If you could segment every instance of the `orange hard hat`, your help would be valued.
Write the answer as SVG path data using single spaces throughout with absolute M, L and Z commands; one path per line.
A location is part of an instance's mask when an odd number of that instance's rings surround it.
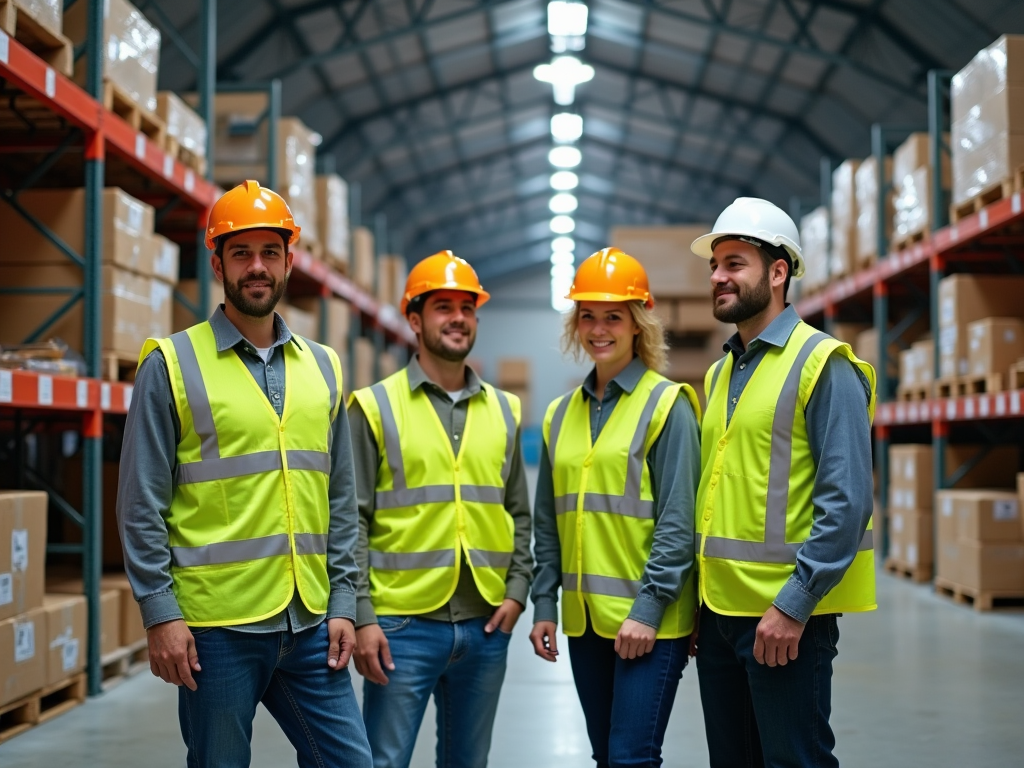
M 642 301 L 647 309 L 654 308 L 654 300 L 650 291 L 647 274 L 640 262 L 633 257 L 614 247 L 609 247 L 596 252 L 582 262 L 575 275 L 574 281 L 566 298 L 576 301 Z
M 491 296 L 482 287 L 475 271 L 467 261 L 454 255 L 450 250 L 445 250 L 425 258 L 414 266 L 408 276 L 400 308 L 404 316 L 410 301 L 421 295 L 434 290 L 456 290 L 472 293 L 477 296 L 476 307 L 482 306 Z
M 291 232 L 288 245 L 294 244 L 299 238 L 301 229 L 295 222 L 289 206 L 279 194 L 267 188 L 261 187 L 258 181 L 247 180 L 224 194 L 214 205 L 211 211 L 205 238 L 206 248 L 215 250 L 215 239 L 224 235 L 251 229 L 276 229 Z

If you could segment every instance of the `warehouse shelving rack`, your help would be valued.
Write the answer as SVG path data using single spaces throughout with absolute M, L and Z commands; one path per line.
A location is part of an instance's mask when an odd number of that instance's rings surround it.
M 53 506 L 82 529 L 82 544 L 49 543 L 48 554 L 80 554 L 88 615 L 88 688 L 91 696 L 101 692 L 99 596 L 102 570 L 102 455 L 104 433 L 116 433 L 131 403 L 132 385 L 101 380 L 102 284 L 102 193 L 105 185 L 117 186 L 155 207 L 158 230 L 187 247 L 195 243 L 199 307 L 208 306 L 208 265 L 202 243 L 204 226 L 219 190 L 102 105 L 102 55 L 103 3 L 90 3 L 87 41 L 82 52 L 88 57 L 85 89 L 44 62 L 20 42 L 0 30 L 0 78 L 6 99 L 0 109 L 24 129 L 4 132 L 0 160 L 4 202 L 18 211 L 84 273 L 81 287 L 54 286 L 36 292 L 69 295 L 67 302 L 34 335 L 39 336 L 64 312 L 80 301 L 83 309 L 83 349 L 86 377 L 67 377 L 15 370 L 0 370 L 0 422 L 9 427 L 15 439 L 15 476 L 19 487 L 37 486 L 48 492 Z M 70 429 L 80 434 L 82 447 L 82 505 L 77 511 L 49 483 L 26 466 L 22 440 L 34 430 Z M 325 295 L 335 294 L 357 307 L 366 327 L 408 349 L 416 340 L 400 317 L 304 251 L 296 253 L 296 277 Z M 17 194 L 34 185 L 85 187 L 85 248 L 77 254 L 18 205 Z M 201 0 L 201 50 L 198 55 L 200 111 L 210 125 L 214 95 L 216 0 Z

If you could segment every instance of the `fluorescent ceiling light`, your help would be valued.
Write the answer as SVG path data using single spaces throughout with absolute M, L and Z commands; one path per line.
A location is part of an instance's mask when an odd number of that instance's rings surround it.
M 559 280 L 563 282 L 568 283 L 567 288 L 570 286 L 575 276 L 575 269 L 571 263 L 560 263 L 552 265 L 550 272 L 551 276 L 554 280 Z
M 550 124 L 551 133 L 554 140 L 560 142 L 570 142 L 575 141 L 581 137 L 583 132 L 583 118 L 579 115 L 565 112 L 553 115 Z
M 578 201 L 576 197 L 570 193 L 558 193 L 551 198 L 549 202 L 549 207 L 552 212 L 558 214 L 564 214 L 571 213 L 577 209 L 578 205 Z
M 556 56 L 550 64 L 537 65 L 534 70 L 534 77 L 540 81 L 550 83 L 553 87 L 554 101 L 560 105 L 569 105 L 573 103 L 575 95 L 575 88 L 580 84 L 590 81 L 594 76 L 594 68 L 581 62 L 578 58 L 568 55 Z
M 572 237 L 561 236 L 553 239 L 551 245 L 553 252 L 573 252 L 575 248 L 575 243 Z
M 549 153 L 549 161 L 553 166 L 564 169 L 576 167 L 580 164 L 582 157 L 580 150 L 575 147 L 569 146 L 560 146 L 552 149 Z
M 557 234 L 570 234 L 575 228 L 575 221 L 571 216 L 565 215 L 557 215 L 552 218 L 550 222 L 550 229 Z
M 575 261 L 574 254 L 570 251 L 554 251 L 551 255 L 550 260 L 552 265 L 566 265 L 573 266 Z
M 588 7 L 582 2 L 568 2 L 560 0 L 548 3 L 548 34 L 555 36 L 582 36 L 587 32 Z
M 579 182 L 578 176 L 574 173 L 570 171 L 558 171 L 551 176 L 550 181 L 550 186 L 557 191 L 568 191 L 574 189 L 578 186 Z

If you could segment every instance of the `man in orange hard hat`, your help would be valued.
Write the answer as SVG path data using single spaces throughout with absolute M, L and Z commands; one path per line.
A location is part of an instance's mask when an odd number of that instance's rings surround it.
M 299 766 L 371 766 L 370 753 L 347 667 L 354 645 L 357 521 L 350 441 L 339 360 L 332 349 L 292 334 L 274 308 L 283 295 L 300 231 L 282 197 L 249 180 L 225 194 L 212 208 L 206 240 L 214 273 L 224 286 L 225 301 L 208 320 L 165 339 L 149 339 L 143 347 L 122 452 L 117 510 L 127 570 L 147 628 L 152 673 L 179 687 L 179 719 L 190 768 L 250 765 L 252 722 L 261 701 L 296 748 Z
M 486 764 L 511 632 L 526 602 L 531 578 L 531 520 L 526 478 L 519 447 L 520 399 L 483 382 L 465 361 L 475 342 L 478 307 L 489 299 L 470 264 L 446 250 L 424 259 L 410 271 L 401 308 L 419 339 L 419 351 L 406 368 L 371 387 L 355 392 L 349 403 L 360 517 L 356 668 L 365 676 L 363 714 L 376 768 L 405 768 L 409 763 L 428 699 L 434 694 L 438 715 L 437 763 L 452 768 L 477 768 Z

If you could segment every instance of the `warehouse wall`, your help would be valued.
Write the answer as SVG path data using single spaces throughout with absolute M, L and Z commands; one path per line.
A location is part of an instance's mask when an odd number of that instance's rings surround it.
M 562 327 L 562 315 L 550 307 L 550 278 L 546 270 L 525 278 L 502 283 L 494 287 L 486 286 L 492 293 L 491 301 L 481 309 L 478 339 L 472 355 L 483 363 L 485 380 L 493 381 L 497 370 L 497 360 L 501 357 L 529 358 L 531 364 L 530 400 L 529 413 L 523 415 L 526 424 L 540 424 L 549 401 L 579 384 L 590 368 L 589 363 L 578 365 L 559 351 L 559 343 Z

